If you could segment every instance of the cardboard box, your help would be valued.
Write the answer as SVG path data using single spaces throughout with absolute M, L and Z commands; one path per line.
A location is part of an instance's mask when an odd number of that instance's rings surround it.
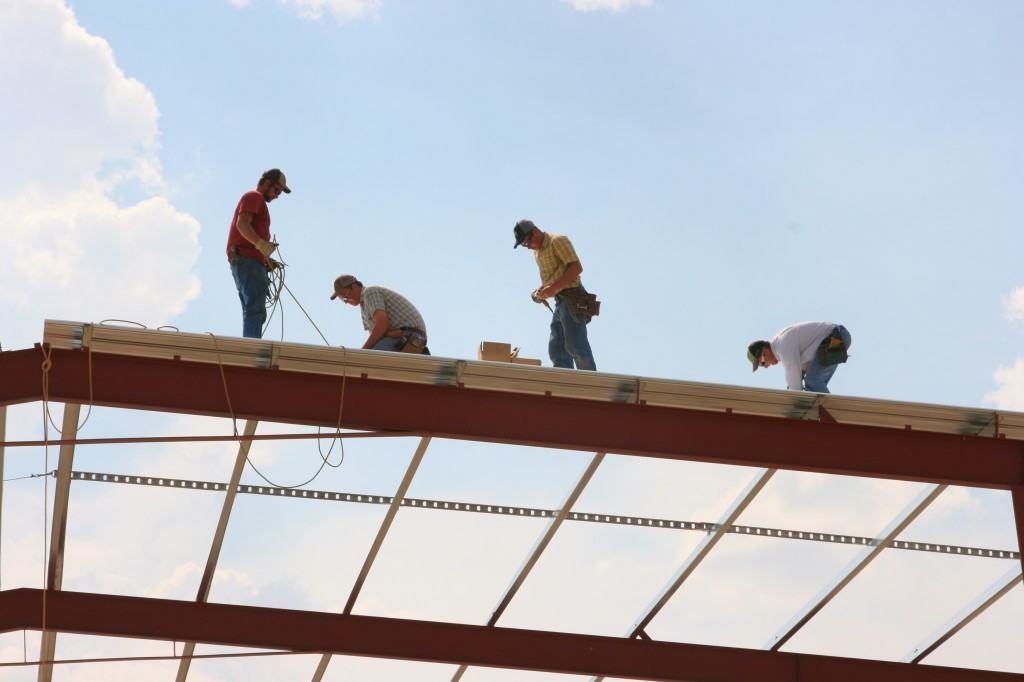
M 478 351 L 478 360 L 509 362 L 511 357 L 512 348 L 511 344 L 488 341 L 484 341 L 480 343 Z

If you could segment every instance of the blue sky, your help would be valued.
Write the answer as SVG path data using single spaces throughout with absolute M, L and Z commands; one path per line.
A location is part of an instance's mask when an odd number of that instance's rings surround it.
M 837 394 L 1024 410 L 1024 282 L 1020 273 L 1024 136 L 1020 2 L 927 0 L 892 3 L 525 0 L 505 3 L 459 0 L 213 0 L 173 3 L 156 0 L 12 0 L 0 10 L 0 36 L 15 56 L 0 63 L 1 209 L 9 219 L 10 250 L 0 277 L 0 342 L 6 350 L 41 341 L 43 319 L 123 319 L 228 335 L 241 333 L 240 309 L 222 249 L 236 200 L 271 166 L 284 168 L 294 192 L 270 205 L 290 287 L 333 345 L 359 346 L 365 337 L 356 310 L 328 300 L 332 279 L 344 271 L 404 293 L 425 315 L 434 354 L 472 359 L 480 340 L 508 341 L 546 362 L 547 314 L 527 297 L 538 281 L 531 255 L 511 248 L 511 226 L 523 216 L 573 239 L 584 266 L 583 281 L 604 303 L 589 331 L 599 369 L 616 373 L 776 388 L 785 385 L 780 369 L 750 373 L 744 346 L 797 320 L 820 319 L 844 323 L 853 334 L 852 357 L 831 382 Z M 453 444 L 424 475 L 425 495 L 508 495 L 520 504 L 558 504 L 584 463 L 579 454 L 493 454 L 493 460 Z M 912 493 L 895 483 L 781 481 L 770 521 L 786 526 L 843 524 L 857 491 L 881 505 L 858 532 L 875 533 Z M 663 502 L 657 514 L 715 516 L 750 471 L 708 472 L 715 493 L 699 504 L 694 465 L 626 462 L 608 480 L 630 481 Z M 976 490 L 952 494 L 944 527 L 1007 545 L 1005 497 Z M 104 451 L 90 467 L 162 469 L 201 479 L 226 479 L 231 449 L 198 449 L 182 464 L 170 450 L 135 459 Z M 370 457 L 317 487 L 393 489 L 412 447 L 387 444 L 387 466 Z M 127 421 L 99 410 L 95 429 L 223 431 L 223 421 L 141 417 Z M 273 324 L 267 337 L 319 344 L 321 339 L 291 300 L 284 299 L 284 330 Z M 309 467 L 309 448 L 267 447 L 281 477 L 297 481 Z M 204 537 L 192 552 L 167 557 L 158 576 L 139 567 L 138 585 L 162 584 L 189 562 L 203 561 Z M 238 579 L 266 602 L 294 597 L 286 566 L 275 580 Z M 27 438 L 38 430 L 37 410 L 15 409 L 8 429 Z M 638 505 L 637 498 L 610 484 L 593 506 Z M 7 463 L 9 476 L 42 469 L 36 454 Z M 109 590 L 110 566 L 81 577 L 82 584 Z M 27 487 L 3 501 L 39 511 Z M 146 521 L 159 528 L 175 511 L 169 500 Z M 623 628 L 647 597 L 621 603 Z M 1024 660 L 1007 650 L 1000 666 L 1024 671 Z M 800 511 L 782 492 L 822 502 Z M 528 499 L 538 478 L 550 483 L 539 500 Z M 882 655 L 885 644 L 863 643 L 863 655 Z M 518 475 L 496 479 L 495 471 L 511 465 Z M 621 556 L 624 537 L 605 545 Z M 826 567 L 843 558 L 822 550 Z M 665 544 L 662 558 L 686 552 Z M 515 536 L 529 546 L 534 529 Z

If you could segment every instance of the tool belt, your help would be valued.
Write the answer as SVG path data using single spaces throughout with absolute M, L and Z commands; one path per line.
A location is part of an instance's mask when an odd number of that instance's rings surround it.
M 387 331 L 386 336 L 391 337 L 400 337 L 395 351 L 398 352 L 421 354 L 426 350 L 427 341 L 425 332 L 415 327 L 400 327 L 398 328 L 392 328 Z
M 581 286 L 566 288 L 559 292 L 555 297 L 564 303 L 573 319 L 586 324 L 595 316 L 600 314 L 600 302 L 595 294 L 590 294 Z
M 848 356 L 847 348 L 844 342 L 837 325 L 832 331 L 831 334 L 823 339 L 817 350 L 817 358 L 822 366 L 830 366 L 847 362 Z

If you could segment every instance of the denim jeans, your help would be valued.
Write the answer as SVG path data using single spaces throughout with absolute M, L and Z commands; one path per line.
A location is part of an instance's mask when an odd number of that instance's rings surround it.
M 550 329 L 549 350 L 550 359 L 555 367 L 572 368 L 583 370 L 596 370 L 596 366 L 587 336 L 587 327 L 585 323 L 575 320 L 570 314 L 568 306 L 564 303 L 562 298 L 557 297 Z
M 829 393 L 827 385 L 839 365 L 837 364 L 826 366 L 821 364 L 816 353 L 814 359 L 805 374 L 804 381 L 805 390 L 821 393 Z M 852 342 L 851 336 L 844 326 L 838 324 L 837 328 L 844 344 L 849 348 Z
M 231 271 L 235 282 L 242 308 L 243 324 L 243 336 L 249 338 L 261 338 L 264 324 L 267 316 L 266 307 L 266 300 L 269 288 L 269 274 L 265 266 L 258 260 L 241 256 L 235 256 L 231 262 Z

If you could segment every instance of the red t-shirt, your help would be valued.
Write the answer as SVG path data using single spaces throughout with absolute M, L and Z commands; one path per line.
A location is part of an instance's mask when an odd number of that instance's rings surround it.
M 261 192 L 251 190 L 242 196 L 236 208 L 229 230 L 226 250 L 229 262 L 237 249 L 237 254 L 258 260 L 267 265 L 267 259 L 246 239 L 238 232 L 237 224 L 240 213 L 253 213 L 252 225 L 257 235 L 265 240 L 270 241 L 270 216 L 267 204 Z

